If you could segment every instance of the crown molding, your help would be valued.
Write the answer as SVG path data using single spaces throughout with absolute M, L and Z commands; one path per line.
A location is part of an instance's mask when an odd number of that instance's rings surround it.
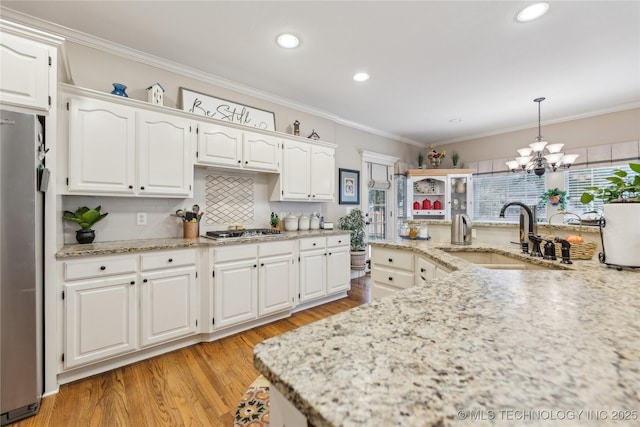
M 0 11 L 3 17 L 7 17 L 18 23 L 43 30 L 58 35 L 71 42 L 118 56 L 201 81 L 218 86 L 302 112 L 309 114 L 349 127 L 404 143 L 421 147 L 425 144 L 358 123 L 347 120 L 329 112 L 279 96 L 270 92 L 264 91 L 245 85 L 171 61 L 97 37 L 7 8 L 0 6 Z

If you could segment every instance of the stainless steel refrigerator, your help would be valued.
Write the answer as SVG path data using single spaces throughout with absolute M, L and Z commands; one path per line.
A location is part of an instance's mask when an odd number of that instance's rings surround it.
M 47 181 L 47 172 L 44 166 L 45 149 L 41 122 L 38 116 L 0 110 L 0 282 L 0 392 L 1 426 L 34 414 L 38 411 L 43 388 L 42 298 L 43 292 L 43 220 L 44 198 L 40 186 L 43 179 Z

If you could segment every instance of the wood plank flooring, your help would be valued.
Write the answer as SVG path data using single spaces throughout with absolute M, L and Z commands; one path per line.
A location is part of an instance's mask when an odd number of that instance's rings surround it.
M 351 290 L 347 298 L 297 313 L 290 317 L 213 342 L 195 345 L 68 384 L 62 385 L 58 394 L 43 398 L 39 414 L 10 425 L 14 427 L 58 427 L 177 426 L 232 427 L 237 403 L 247 388 L 259 374 L 253 365 L 253 349 L 256 344 L 268 338 L 349 309 L 370 301 L 370 279 L 369 275 L 351 280 Z

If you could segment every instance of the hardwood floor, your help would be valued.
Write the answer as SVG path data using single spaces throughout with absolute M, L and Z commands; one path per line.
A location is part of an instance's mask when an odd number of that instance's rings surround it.
M 202 343 L 68 384 L 62 385 L 58 394 L 43 399 L 39 414 L 11 425 L 17 427 L 48 426 L 52 427 L 123 426 L 189 426 L 232 427 L 236 406 L 248 386 L 259 374 L 253 365 L 253 349 L 255 345 L 266 339 L 370 301 L 370 279 L 369 275 L 351 280 L 351 290 L 347 298 L 297 313 L 288 318 L 256 328 L 210 343 Z

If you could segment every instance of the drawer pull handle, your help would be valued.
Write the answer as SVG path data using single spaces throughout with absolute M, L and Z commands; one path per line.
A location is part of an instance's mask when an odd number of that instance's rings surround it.
M 100 270 L 102 271 L 106 270 L 106 266 L 100 266 Z
M 389 277 L 388 280 L 391 281 L 393 280 L 393 277 Z
M 133 185 L 129 185 L 128 187 L 129 189 L 133 189 Z
M 170 258 L 168 260 L 169 263 L 173 262 L 173 260 L 174 259 Z
M 314 246 L 316 246 L 316 243 L 311 244 Z
M 388 262 L 392 263 L 390 262 L 393 262 L 393 260 L 394 259 L 390 258 L 389 257 Z
M 146 188 L 143 186 L 141 186 L 140 189 L 143 190 Z
M 143 279 L 143 283 L 147 283 L 149 281 L 147 279 Z
M 131 281 L 130 284 L 130 285 L 134 285 L 135 283 L 135 281 Z

